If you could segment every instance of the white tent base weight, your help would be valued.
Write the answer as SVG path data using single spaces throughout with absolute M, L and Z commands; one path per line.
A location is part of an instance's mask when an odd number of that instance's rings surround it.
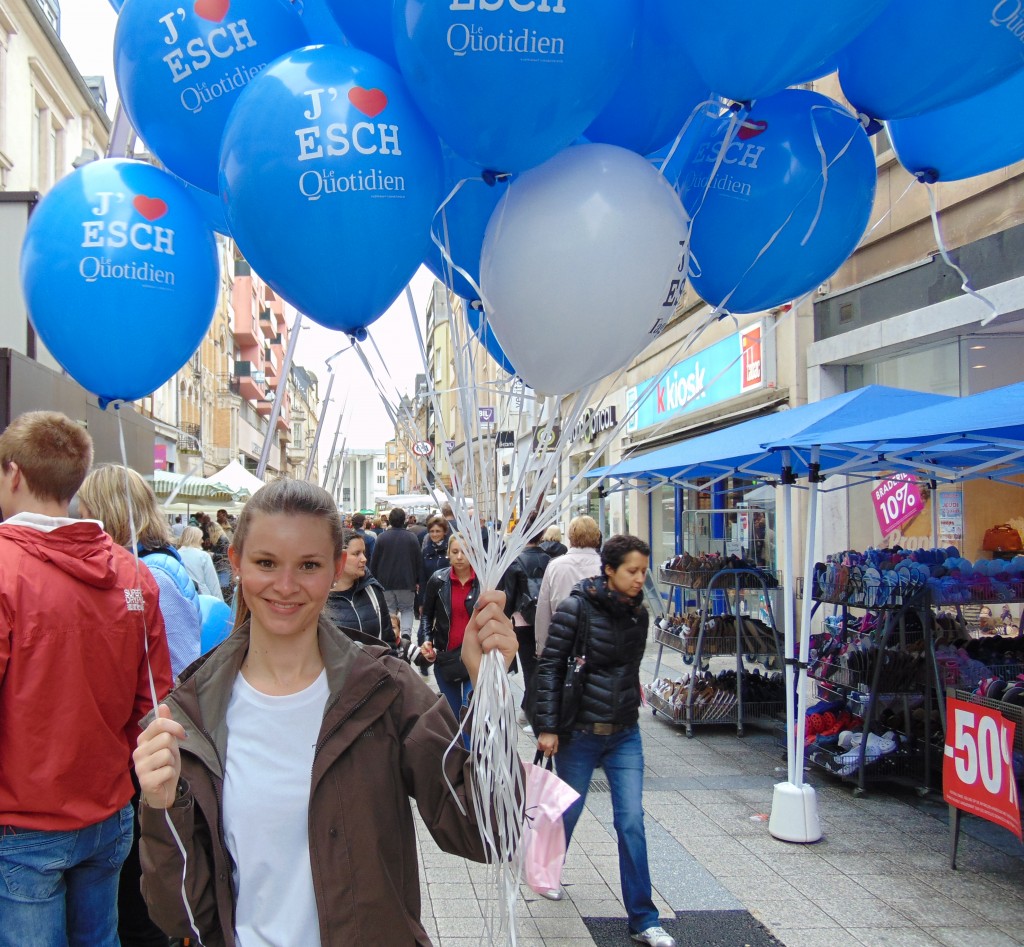
M 771 813 L 768 826 L 770 834 L 781 841 L 807 844 L 819 841 L 822 837 L 822 833 L 815 790 L 809 784 L 796 785 L 789 782 L 775 784 Z

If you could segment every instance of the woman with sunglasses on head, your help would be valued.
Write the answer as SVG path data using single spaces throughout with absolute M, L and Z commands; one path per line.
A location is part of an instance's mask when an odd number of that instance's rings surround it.
M 450 567 L 435 572 L 428 581 L 425 589 L 420 628 L 420 657 L 416 662 L 433 664 L 438 687 L 457 718 L 469 701 L 473 683 L 461 655 L 465 632 L 480 595 L 480 584 L 466 555 L 462 536 L 453 533 L 449 538 L 447 548 Z
M 457 727 L 447 702 L 437 698 L 410 667 L 383 648 L 362 645 L 341 634 L 321 615 L 332 584 L 344 570 L 341 520 L 332 497 L 316 484 L 281 479 L 258 490 L 239 515 L 229 555 L 239 583 L 239 610 L 233 634 L 189 671 L 144 730 L 133 758 L 143 792 L 142 823 L 143 891 L 152 915 L 170 936 L 197 937 L 207 947 L 225 945 L 378 943 L 403 946 L 430 944 L 421 922 L 417 849 L 410 797 L 441 850 L 479 861 L 485 857 L 476 820 L 469 755 L 452 742 Z M 481 595 L 463 640 L 463 660 L 475 678 L 483 652 L 498 650 L 508 665 L 517 647 L 499 592 Z M 187 855 L 184 859 L 165 819 L 172 821 Z M 196 922 L 192 930 L 182 891 Z

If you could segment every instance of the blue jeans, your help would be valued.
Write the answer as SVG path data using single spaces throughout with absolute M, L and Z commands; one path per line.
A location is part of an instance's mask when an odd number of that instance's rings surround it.
M 631 931 L 638 932 L 659 924 L 659 914 L 652 897 L 642 799 L 644 760 L 639 724 L 610 735 L 574 732 L 569 740 L 561 740 L 555 759 L 557 775 L 580 794 L 580 799 L 569 808 L 563 816 L 567 847 L 583 809 L 591 777 L 598 765 L 603 768 L 610 786 L 613 810 L 613 823 L 617 835 L 621 889 Z
M 121 868 L 130 848 L 133 832 L 131 804 L 101 822 L 79 830 L 59 831 L 26 830 L 8 826 L 0 827 L 0 947 L 65 947 L 118 947 L 118 881 Z
M 435 678 L 440 692 L 447 700 L 455 716 L 457 722 L 461 722 L 462 708 L 468 705 L 469 699 L 473 686 L 470 680 L 449 684 L 435 668 Z M 469 748 L 469 735 L 468 730 L 464 735 L 464 745 Z

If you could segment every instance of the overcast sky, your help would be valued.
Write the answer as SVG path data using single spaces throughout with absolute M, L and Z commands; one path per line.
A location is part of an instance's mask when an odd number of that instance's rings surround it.
M 320 446 L 321 465 L 326 464 L 342 405 L 348 402 L 347 421 L 337 443 L 357 448 L 381 447 L 392 435 L 393 429 L 376 392 L 355 353 L 347 353 L 331 363 L 338 376 L 332 392 L 332 403 L 327 406 Z M 61 37 L 81 74 L 105 76 L 111 116 L 117 97 L 113 66 L 113 41 L 117 15 L 108 0 L 65 0 L 61 5 Z M 415 375 L 423 369 L 403 292 L 395 305 L 371 327 L 371 334 L 387 357 L 391 376 L 402 392 L 412 395 Z M 326 359 L 347 344 L 345 336 L 319 326 L 307 319 L 295 352 L 295 363 L 313 371 L 320 381 L 321 398 L 326 391 L 328 380 Z M 422 267 L 412 283 L 421 321 L 434 278 Z

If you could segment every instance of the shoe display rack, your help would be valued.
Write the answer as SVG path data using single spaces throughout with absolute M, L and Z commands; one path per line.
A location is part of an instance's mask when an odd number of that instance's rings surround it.
M 884 781 L 906 782 L 926 793 L 930 788 L 932 755 L 941 751 L 933 739 L 942 732 L 941 718 L 936 720 L 937 671 L 933 638 L 933 616 L 926 584 L 890 591 L 881 605 L 868 595 L 867 602 L 843 586 L 828 586 L 816 581 L 813 614 L 823 605 L 837 605 L 837 610 L 825 619 L 823 632 L 812 636 L 809 676 L 817 682 L 819 706 L 809 709 L 804 737 L 808 764 L 855 784 L 855 794 L 864 794 L 869 783 Z M 846 729 L 838 729 L 832 721 L 846 714 Z
M 785 693 L 781 686 L 782 652 L 780 638 L 775 624 L 771 591 L 779 588 L 778 576 L 764 569 L 732 565 L 727 560 L 711 569 L 700 568 L 693 559 L 688 568 L 661 568 L 659 576 L 664 583 L 684 589 L 699 602 L 699 610 L 688 615 L 667 616 L 656 624 L 654 636 L 658 646 L 654 681 L 643 688 L 654 714 L 684 727 L 690 738 L 696 726 L 711 724 L 734 724 L 739 737 L 748 723 L 773 726 L 785 707 Z M 680 681 L 665 681 L 659 676 L 665 647 L 683 654 L 684 663 L 693 664 L 693 672 Z M 758 600 L 764 603 L 767 622 L 744 613 L 749 592 L 758 593 Z M 734 667 L 712 676 L 709 670 L 710 657 L 735 656 Z M 760 665 L 757 669 L 748 669 L 743 662 Z

